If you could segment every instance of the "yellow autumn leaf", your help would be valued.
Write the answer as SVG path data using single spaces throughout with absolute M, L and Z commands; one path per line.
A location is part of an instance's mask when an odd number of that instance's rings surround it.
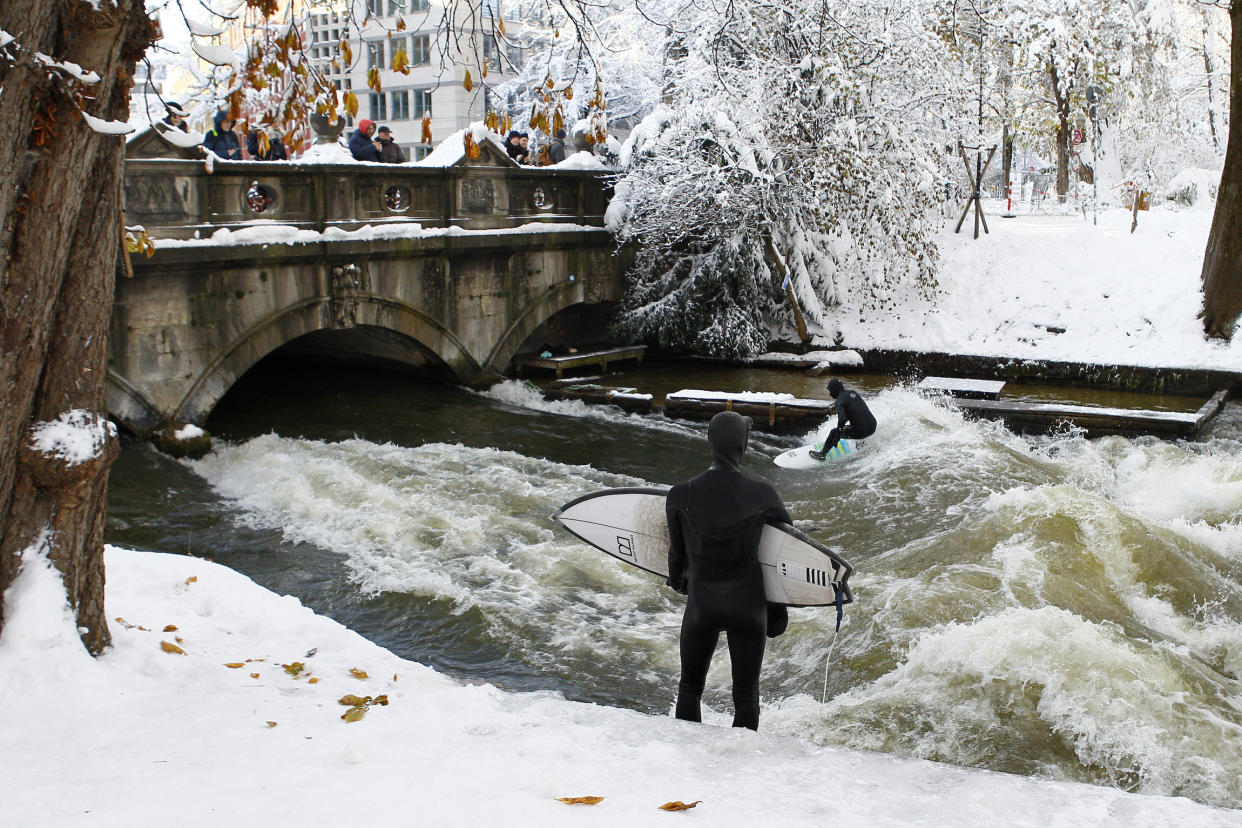
M 282 665 L 286 673 L 287 673 L 295 677 L 301 673 L 305 668 L 305 664 L 302 662 L 295 662 L 294 663 Z
M 236 669 L 244 667 L 244 662 L 229 662 L 224 664 L 224 666 L 231 669 Z
M 161 648 L 164 652 L 178 654 L 186 654 L 182 648 L 173 643 L 166 641 L 161 641 Z
M 404 31 L 407 29 L 407 25 L 405 21 L 403 16 L 399 16 L 396 23 L 396 31 Z
M 312 677 L 308 679 L 308 683 L 311 684 L 315 684 L 319 682 L 319 678 L 317 677 Z
M 393 71 L 408 75 L 410 70 L 409 69 L 408 58 L 406 52 L 403 48 L 399 48 L 393 56 L 391 63 Z
M 604 800 L 603 796 L 583 796 L 581 797 L 558 797 L 556 801 L 571 805 L 595 805 Z
M 351 91 L 347 91 L 344 96 L 344 108 L 347 114 L 351 117 L 356 117 L 358 113 L 358 100 L 355 94 Z
M 189 576 L 185 581 L 187 585 L 198 581 L 197 576 Z
M 348 40 L 341 40 L 339 43 L 339 48 L 344 58 L 347 65 L 351 65 L 353 62 L 352 50 Z
M 498 19 L 497 22 L 499 32 L 503 35 L 506 34 L 505 25 L 503 19 Z
M 260 673 L 254 672 L 256 673 L 250 673 L 250 677 L 256 679 L 260 678 Z
M 367 84 L 369 88 L 378 93 L 382 91 L 382 86 L 379 71 L 377 67 L 371 67 L 367 73 Z
M 268 728 L 274 728 L 276 727 L 278 723 L 274 721 L 268 720 L 266 723 Z
M 375 697 L 372 703 L 378 705 L 382 706 L 386 706 L 390 703 L 386 694 L 382 694 Z
M 348 706 L 361 706 L 366 704 L 370 701 L 370 697 L 360 697 L 353 694 L 347 694 L 338 699 L 338 703 Z
M 340 718 L 347 722 L 355 722 L 361 720 L 366 714 L 366 706 L 360 706 L 358 707 L 352 707 L 341 716 Z
M 472 91 L 474 85 L 470 71 L 467 69 L 464 75 L 463 85 L 466 91 L 468 92 Z
M 393 677 L 393 681 L 396 682 L 398 681 L 398 674 L 394 673 Z
M 681 801 L 672 801 L 659 806 L 661 810 L 670 811 L 682 811 L 692 809 L 702 802 L 701 800 L 690 803 L 685 803 Z
M 349 673 L 355 677 L 359 679 L 367 679 L 369 676 L 365 671 L 358 668 L 350 668 Z

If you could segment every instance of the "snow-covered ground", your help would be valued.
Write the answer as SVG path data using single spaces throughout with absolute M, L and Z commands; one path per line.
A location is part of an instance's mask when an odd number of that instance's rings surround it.
M 1184 799 L 1137 796 L 1102 787 L 1053 782 L 813 745 L 800 740 L 567 701 L 551 693 L 513 694 L 488 686 L 468 686 L 394 655 L 288 597 L 277 596 L 230 569 L 200 559 L 109 548 L 106 560 L 114 647 L 96 660 L 79 643 L 58 577 L 44 557 L 28 552 L 17 581 L 6 595 L 6 627 L 0 641 L 0 701 L 7 713 L 0 737 L 0 822 L 9 826 L 336 826 L 350 824 L 437 826 L 635 826 L 686 820 L 713 826 L 1164 826 L 1240 826 L 1242 812 L 1213 809 Z M 345 695 L 388 701 L 366 706 L 362 720 L 343 721 Z M 690 811 L 669 814 L 659 806 L 675 801 L 700 803 Z M 562 804 L 560 797 L 603 796 L 598 805 Z
M 897 312 L 840 314 L 844 345 L 857 349 L 883 348 L 1124 365 L 1242 370 L 1242 336 L 1227 345 L 1205 340 L 1198 315 L 1202 306 L 1201 269 L 1214 203 L 1204 198 L 1194 209 L 1163 205 L 1139 214 L 1136 231 L 1130 233 L 1131 212 L 1120 208 L 1100 211 L 1096 225 L 1089 214 L 1020 213 L 1014 218 L 1000 217 L 1005 202 L 986 202 L 989 232 L 973 239 L 973 213 L 958 234 L 952 232 L 957 219 L 950 220 L 938 240 L 941 253 L 940 294 L 934 306 L 911 298 Z

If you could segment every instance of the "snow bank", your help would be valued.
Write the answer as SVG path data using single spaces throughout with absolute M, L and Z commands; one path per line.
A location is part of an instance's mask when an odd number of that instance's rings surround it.
M 226 568 L 197 558 L 108 548 L 106 555 L 114 647 L 92 660 L 78 643 L 57 574 L 36 549 L 25 554 L 18 579 L 5 595 L 6 627 L 0 641 L 0 704 L 13 713 L 0 733 L 0 772 L 7 783 L 3 812 L 12 826 L 265 825 L 333 826 L 363 822 L 378 824 L 548 826 L 642 826 L 683 819 L 735 828 L 814 825 L 959 827 L 963 825 L 1237 826 L 1238 815 L 1173 798 L 1140 796 L 1088 785 L 1049 782 L 809 744 L 800 740 L 567 701 L 554 693 L 509 693 L 488 685 L 465 685 L 388 652 L 288 597 L 277 596 Z M 343 721 L 346 694 L 373 701 L 356 723 Z M 681 815 L 660 812 L 659 805 L 675 800 L 700 803 Z M 598 805 L 562 805 L 558 797 L 603 796 Z
M 1191 168 L 1182 171 L 1165 185 L 1164 192 L 1166 199 L 1185 206 L 1205 208 L 1213 208 L 1219 186 L 1221 182 L 1222 171 L 1197 168 Z

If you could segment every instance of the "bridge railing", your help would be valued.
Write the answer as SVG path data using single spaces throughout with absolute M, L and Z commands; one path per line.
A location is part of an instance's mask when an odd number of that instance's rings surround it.
M 236 229 L 272 222 L 320 232 L 332 227 L 346 230 L 392 222 L 417 222 L 427 227 L 459 227 L 472 230 L 509 228 L 537 221 L 600 226 L 613 189 L 611 171 L 489 166 L 421 167 L 403 165 L 301 164 L 294 162 L 217 162 L 210 171 L 202 161 L 155 158 L 125 161 L 125 220 L 128 225 L 142 225 L 153 239 L 206 238 L 221 228 Z

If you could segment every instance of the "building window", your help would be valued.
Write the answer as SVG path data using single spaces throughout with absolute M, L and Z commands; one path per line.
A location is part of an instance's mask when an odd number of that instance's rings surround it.
M 382 15 L 383 11 L 383 0 L 367 0 L 367 10 L 370 15 L 378 17 Z
M 368 61 L 368 69 L 376 68 L 381 69 L 386 68 L 384 64 L 384 46 L 383 41 L 375 41 L 367 43 Z
M 391 117 L 394 120 L 408 120 L 410 117 L 410 97 L 409 90 L 391 92 L 391 104 L 392 102 Z
M 418 119 L 431 114 L 432 110 L 432 94 L 430 89 L 416 89 L 411 91 L 413 103 L 412 117 Z
M 387 6 L 388 10 L 388 15 L 392 16 L 400 14 L 405 10 L 405 0 L 388 0 Z
M 407 53 L 409 60 L 409 64 L 412 66 L 424 65 L 430 62 L 430 35 L 415 35 L 412 39 L 411 48 Z
M 412 12 L 428 11 L 429 5 L 428 0 L 406 0 L 407 8 Z
M 371 120 L 378 122 L 387 120 L 387 96 L 381 93 L 373 93 L 369 94 L 370 104 Z
M 493 36 L 489 35 L 483 39 L 483 61 L 490 71 L 500 71 L 500 57 L 499 48 L 497 42 Z

